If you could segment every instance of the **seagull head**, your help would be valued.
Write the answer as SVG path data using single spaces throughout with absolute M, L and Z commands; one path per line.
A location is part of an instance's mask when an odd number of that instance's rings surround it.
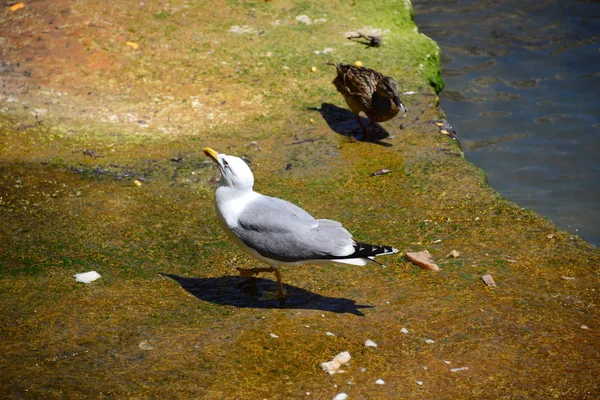
M 253 174 L 249 167 L 241 158 L 219 153 L 209 147 L 203 149 L 203 152 L 215 162 L 218 166 L 222 177 L 221 186 L 225 186 L 237 189 L 252 189 L 254 182 Z

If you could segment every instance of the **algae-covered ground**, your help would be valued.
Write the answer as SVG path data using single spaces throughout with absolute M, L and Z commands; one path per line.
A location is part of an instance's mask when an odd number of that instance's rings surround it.
M 414 28 L 409 1 L 202 1 L 136 2 L 37 1 L 10 9 L 16 2 L 5 2 L 0 13 L 0 337 L 0 391 L 5 398 L 191 398 L 221 399 L 332 398 L 343 391 L 351 398 L 597 398 L 600 334 L 598 303 L 600 251 L 548 221 L 501 198 L 486 185 L 484 173 L 465 161 L 459 146 L 429 121 L 443 117 L 435 92 L 441 88 L 438 47 Z M 359 240 L 396 246 L 402 252 L 381 260 L 387 265 L 282 267 L 288 298 L 284 306 L 260 296 L 275 285 L 271 274 L 251 282 L 237 276 L 236 267 L 260 266 L 232 245 L 216 221 L 212 199 L 218 172 L 201 151 L 205 146 L 249 160 L 260 192 L 293 201 L 318 217 L 340 220 Z M 360 136 L 360 128 L 331 83 L 335 70 L 324 62 L 359 62 L 396 78 L 409 112 L 381 125 L 387 132 L 379 143 L 352 142 L 348 135 Z M 404 252 L 428 249 L 442 270 L 436 274 L 406 262 Z M 318 365 L 345 350 L 353 357 L 342 374 L 328 375 Z M 383 46 L 371 48 L 346 37 L 357 31 L 382 34 Z M 73 274 L 94 270 L 103 276 L 91 284 L 76 283 Z M 498 287 L 486 287 L 479 277 L 490 273 Z M 452 249 L 461 253 L 457 259 L 446 257 Z M 363 345 L 367 338 L 377 343 L 376 348 Z M 389 174 L 370 176 L 385 167 Z

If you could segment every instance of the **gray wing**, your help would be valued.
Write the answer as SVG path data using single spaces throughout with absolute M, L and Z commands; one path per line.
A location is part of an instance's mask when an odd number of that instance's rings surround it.
M 266 196 L 262 196 L 247 206 L 239 217 L 238 225 L 231 230 L 248 246 L 254 249 L 262 256 L 280 261 L 289 262 L 327 258 L 334 256 L 345 256 L 353 252 L 353 240 L 351 235 L 339 222 L 323 219 L 317 220 L 300 208 L 284 200 Z

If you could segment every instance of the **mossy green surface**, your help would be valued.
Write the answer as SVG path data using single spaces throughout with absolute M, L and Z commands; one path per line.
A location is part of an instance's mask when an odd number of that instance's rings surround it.
M 0 128 L 0 346 L 0 391 L 8 398 L 331 398 L 342 391 L 354 398 L 594 398 L 599 395 L 598 250 L 546 220 L 499 197 L 485 182 L 485 175 L 465 160 L 459 146 L 428 121 L 443 117 L 434 93 L 444 87 L 439 77 L 439 51 L 432 41 L 415 31 L 409 2 L 195 1 L 97 3 L 82 0 L 28 3 L 22 11 L 6 12 L 0 22 L 3 57 Z M 213 200 L 217 171 L 201 151 L 204 146 L 250 159 L 258 191 L 292 201 L 318 217 L 340 220 L 359 240 L 396 246 L 402 253 L 381 259 L 388 268 L 316 265 L 281 268 L 290 299 L 285 307 L 249 296 L 235 269 L 259 266 L 230 242 L 215 219 Z M 335 71 L 323 63 L 358 61 L 394 77 L 404 91 L 418 93 L 401 96 L 410 113 L 381 125 L 390 133 L 382 145 L 349 141 L 347 135 L 360 129 L 331 82 Z M 346 39 L 345 33 L 367 27 L 384 30 L 382 47 L 369 48 Z M 429 250 L 442 271 L 427 272 L 405 261 L 403 252 Z M 353 357 L 344 374 L 328 375 L 318 365 L 347 350 Z M 76 284 L 72 274 L 96 269 L 103 277 L 89 285 Z M 499 287 L 487 288 L 479 277 L 491 272 Z M 263 289 L 273 288 L 272 275 L 257 280 Z M 370 176 L 384 167 L 392 171 L 386 175 Z M 365 348 L 367 338 L 377 342 L 378 348 Z M 461 253 L 459 258 L 445 257 L 453 249 Z

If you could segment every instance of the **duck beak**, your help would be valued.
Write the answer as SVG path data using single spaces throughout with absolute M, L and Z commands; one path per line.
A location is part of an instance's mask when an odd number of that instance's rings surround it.
M 218 157 L 217 159 L 218 154 L 216 151 L 208 147 L 207 147 L 203 149 L 203 152 L 214 161 L 218 164 L 219 164 Z
M 405 113 L 408 111 L 401 101 L 399 97 L 400 96 L 395 95 L 394 97 L 393 95 L 393 101 L 400 110 L 404 113 Z

